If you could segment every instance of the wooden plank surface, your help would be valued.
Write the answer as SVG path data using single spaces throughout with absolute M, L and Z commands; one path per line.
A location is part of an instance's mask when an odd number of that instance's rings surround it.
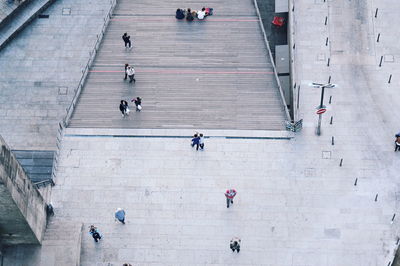
M 117 5 L 86 83 L 69 127 L 149 128 L 185 128 L 282 130 L 285 118 L 276 82 L 273 75 L 273 69 L 265 46 L 252 0 L 216 0 L 209 2 L 209 6 L 214 8 L 214 14 L 203 21 L 188 22 L 174 19 L 176 7 L 202 8 L 202 2 L 198 1 L 185 2 L 160 0 L 144 1 L 120 0 Z M 132 113 L 128 118 L 122 118 L 118 108 L 121 99 L 129 100 L 139 95 L 143 100 L 143 109 L 141 113 Z M 136 70 L 136 84 L 130 84 L 123 80 L 125 62 L 133 65 Z M 133 50 L 125 49 L 121 36 L 125 32 L 129 32 L 133 41 Z

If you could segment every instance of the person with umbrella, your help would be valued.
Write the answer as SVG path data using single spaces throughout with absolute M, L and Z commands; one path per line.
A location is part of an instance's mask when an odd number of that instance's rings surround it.
M 116 219 L 123 224 L 125 224 L 125 211 L 121 208 L 117 208 L 117 209 L 115 213 L 115 219 Z

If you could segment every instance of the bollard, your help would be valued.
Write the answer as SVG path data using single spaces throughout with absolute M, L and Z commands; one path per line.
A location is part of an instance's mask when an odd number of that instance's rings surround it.
M 381 56 L 379 67 L 381 67 L 383 59 L 383 56 Z
M 357 186 L 358 177 L 357 179 L 356 177 L 354 184 L 354 186 Z
M 375 18 L 377 18 L 378 11 L 378 7 L 377 9 L 376 7 Z
M 295 44 L 293 44 L 293 49 L 295 49 Z
M 375 202 L 377 202 L 378 196 L 378 194 L 376 194 L 375 198 Z
M 388 82 L 390 85 L 391 82 L 392 74 L 390 74 Z
M 329 40 L 327 36 L 326 41 L 326 46 L 328 46 L 328 40 Z
M 395 218 L 396 214 L 393 214 L 391 221 L 392 224 Z
M 343 159 L 343 157 L 340 162 L 340 167 L 342 167 Z
M 333 146 L 334 144 L 334 136 L 332 136 L 332 142 L 331 142 Z
M 325 21 L 325 25 L 327 25 L 327 21 L 328 17 L 326 15 Z
M 330 96 L 329 100 L 329 104 L 331 104 L 332 96 Z
M 331 83 L 331 76 L 329 76 L 328 83 Z
M 333 122 L 333 116 L 331 116 L 330 122 L 331 126 Z
M 330 63 L 330 58 L 328 58 L 327 66 L 329 67 Z
M 379 33 L 377 38 L 377 42 L 379 42 L 380 38 L 380 33 Z

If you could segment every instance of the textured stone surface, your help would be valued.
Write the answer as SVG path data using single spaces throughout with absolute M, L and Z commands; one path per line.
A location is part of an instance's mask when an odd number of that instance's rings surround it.
M 92 1 L 58 0 L 45 13 L 49 15 L 49 19 L 36 19 L 3 49 L 0 53 L 0 133 L 13 150 L 54 150 L 55 146 L 58 124 L 66 114 L 66 109 L 69 105 L 82 75 L 82 71 L 90 57 L 89 53 L 93 48 L 98 35 L 101 31 L 105 17 L 109 10 L 111 5 L 109 0 Z M 62 14 L 63 8 L 71 8 L 71 14 L 67 16 Z M 59 87 L 64 88 L 63 93 L 59 93 Z
M 41 243 L 44 233 L 46 225 L 46 220 L 47 216 L 45 211 L 46 203 L 40 193 L 29 179 L 13 154 L 1 137 L 0 138 L 0 219 L 0 245 L 6 245 L 29 244 L 37 244 Z

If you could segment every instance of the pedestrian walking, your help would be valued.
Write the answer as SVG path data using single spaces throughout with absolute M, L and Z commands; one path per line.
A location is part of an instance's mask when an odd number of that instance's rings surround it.
M 97 228 L 98 227 L 96 227 L 93 225 L 92 224 L 89 228 L 89 233 L 93 238 L 95 242 L 97 242 L 102 238 L 100 233 Z
M 128 48 L 128 46 L 131 50 L 131 43 L 130 36 L 126 33 L 124 33 L 122 37 L 123 40 L 125 45 L 125 48 Z
M 128 69 L 129 64 L 125 64 L 125 73 L 124 80 L 127 80 L 128 75 L 127 71 L 127 67 Z
M 117 209 L 115 213 L 115 219 L 122 223 L 123 224 L 125 224 L 125 211 L 121 208 L 117 208 Z
M 199 145 L 202 151 L 204 148 L 204 135 L 201 133 L 200 132 L 199 139 Z
M 122 116 L 123 117 L 128 116 L 130 111 L 129 109 L 128 102 L 124 100 L 121 100 L 119 107 L 120 112 L 121 110 Z
M 127 68 L 126 72 L 130 80 L 129 83 L 136 82 L 135 77 L 134 79 L 135 72 L 134 68 L 131 66 L 127 66 Z
M 399 150 L 400 150 L 400 132 L 395 135 L 396 138 L 395 143 L 395 152 Z
M 121 266 L 132 266 L 132 265 L 128 263 L 125 263 Z
M 199 148 L 199 144 L 200 138 L 198 134 L 199 133 L 195 133 L 191 141 L 192 141 L 191 145 L 193 148 L 196 144 L 196 150 L 200 149 Z
M 229 208 L 230 204 L 233 204 L 233 200 L 237 193 L 235 189 L 228 189 L 227 191 L 226 189 L 225 196 L 226 196 L 227 208 Z
M 232 251 L 233 252 L 237 251 L 238 254 L 240 251 L 240 249 L 241 239 L 237 237 L 235 237 L 231 239 L 230 244 L 230 248 Z
M 142 104 L 142 99 L 140 97 L 136 97 L 136 98 L 131 100 L 131 102 L 134 102 L 136 106 L 136 111 L 140 112 L 142 109 L 141 102 Z

